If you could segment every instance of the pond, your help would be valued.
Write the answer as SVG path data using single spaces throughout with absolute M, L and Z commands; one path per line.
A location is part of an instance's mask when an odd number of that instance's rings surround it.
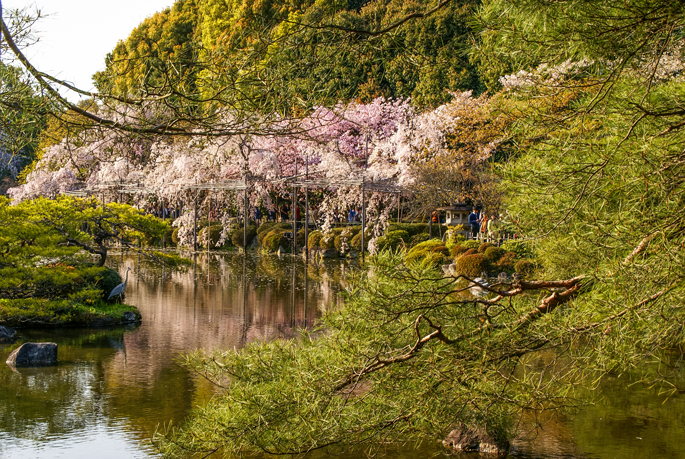
M 337 305 L 352 263 L 332 260 L 306 268 L 300 258 L 233 254 L 200 253 L 192 266 L 173 271 L 146 262 L 135 255 L 123 254 L 111 257 L 110 264 L 122 273 L 131 266 L 126 302 L 138 306 L 144 319 L 139 326 L 88 329 L 19 330 L 20 339 L 12 345 L 0 345 L 0 357 L 4 363 L 9 352 L 25 341 L 52 341 L 59 344 L 59 364 L 52 367 L 13 370 L 0 364 L 0 458 L 143 458 L 157 456 L 149 440 L 159 424 L 180 424 L 193 408 L 202 404 L 214 393 L 210 383 L 184 369 L 179 356 L 197 349 L 239 348 L 251 341 L 293 336 L 302 327 L 311 326 L 322 312 Z M 547 422 L 543 430 L 516 441 L 511 456 L 530 458 L 613 458 L 656 457 L 685 458 L 685 396 L 678 394 L 666 400 L 643 386 L 632 386 L 624 379 L 608 379 L 601 389 L 597 404 L 572 417 Z M 444 453 L 436 441 L 416 449 L 412 447 L 383 449 L 384 456 L 396 459 L 416 459 Z M 364 457 L 361 452 L 342 457 Z

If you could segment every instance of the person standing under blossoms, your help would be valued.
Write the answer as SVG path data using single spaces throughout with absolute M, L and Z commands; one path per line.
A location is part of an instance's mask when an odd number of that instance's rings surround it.
M 348 223 L 353 223 L 356 219 L 356 215 L 357 215 L 354 209 L 355 208 L 350 208 L 347 219 Z
M 480 217 L 476 208 L 474 207 L 468 217 L 468 221 L 470 226 L 471 234 L 472 238 L 475 239 L 477 238 L 480 227 L 479 221 Z
M 499 243 L 500 238 L 500 234 L 502 227 L 502 222 L 497 219 L 497 215 L 493 214 L 491 218 L 489 219 L 487 224 L 488 238 L 495 243 Z

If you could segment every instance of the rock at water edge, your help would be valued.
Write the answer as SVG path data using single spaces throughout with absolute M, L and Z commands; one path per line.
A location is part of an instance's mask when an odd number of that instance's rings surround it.
M 57 344 L 53 343 L 25 343 L 13 351 L 9 356 L 6 363 L 17 366 L 28 366 L 49 365 L 57 363 Z
M 474 452 L 497 455 L 506 455 L 509 449 L 509 445 L 507 442 L 497 441 L 483 429 L 471 429 L 462 424 L 460 427 L 451 431 L 442 443 L 446 447 L 456 451 L 467 452 Z
M 129 311 L 128 311 L 123 314 L 123 323 L 129 323 L 136 322 L 136 316 L 133 312 Z
M 16 331 L 13 329 L 9 327 L 3 326 L 0 325 L 0 343 L 6 343 L 13 342 L 16 336 Z

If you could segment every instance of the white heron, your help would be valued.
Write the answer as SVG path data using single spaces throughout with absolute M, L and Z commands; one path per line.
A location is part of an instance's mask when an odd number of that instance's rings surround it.
M 121 300 L 121 295 L 123 294 L 127 284 L 128 278 L 128 274 L 131 269 L 132 268 L 128 267 L 126 272 L 126 276 L 124 282 L 118 285 L 112 290 L 107 299 L 108 300 L 117 295 L 120 297 L 119 299 Z

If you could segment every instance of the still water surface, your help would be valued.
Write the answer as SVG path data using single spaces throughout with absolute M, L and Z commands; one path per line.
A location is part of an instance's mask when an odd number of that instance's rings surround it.
M 10 351 L 26 341 L 51 341 L 59 344 L 59 364 L 52 367 L 14 370 L 0 364 L 0 458 L 140 458 L 157 457 L 149 440 L 160 423 L 181 423 L 194 407 L 203 404 L 214 391 L 208 382 L 188 372 L 179 362 L 179 355 L 199 349 L 240 348 L 250 341 L 293 336 L 300 327 L 311 326 L 324 310 L 335 307 L 351 266 L 348 262 L 332 261 L 306 268 L 300 260 L 289 257 L 200 254 L 192 267 L 172 271 L 148 264 L 134 255 L 113 256 L 109 263 L 122 273 L 130 266 L 133 270 L 128 282 L 126 302 L 139 308 L 144 319 L 140 326 L 88 329 L 19 330 L 20 339 L 12 345 L 0 345 L 0 357 L 3 363 Z M 548 423 L 542 431 L 514 442 L 513 457 L 538 458 L 602 458 L 665 457 L 685 459 L 685 396 L 678 394 L 665 401 L 649 389 L 628 386 L 628 381 L 620 379 L 606 381 L 596 405 L 570 418 Z M 417 449 L 407 447 L 387 450 L 385 456 L 394 459 L 416 459 L 443 454 L 436 443 Z M 342 458 L 362 457 L 362 453 L 353 453 Z

